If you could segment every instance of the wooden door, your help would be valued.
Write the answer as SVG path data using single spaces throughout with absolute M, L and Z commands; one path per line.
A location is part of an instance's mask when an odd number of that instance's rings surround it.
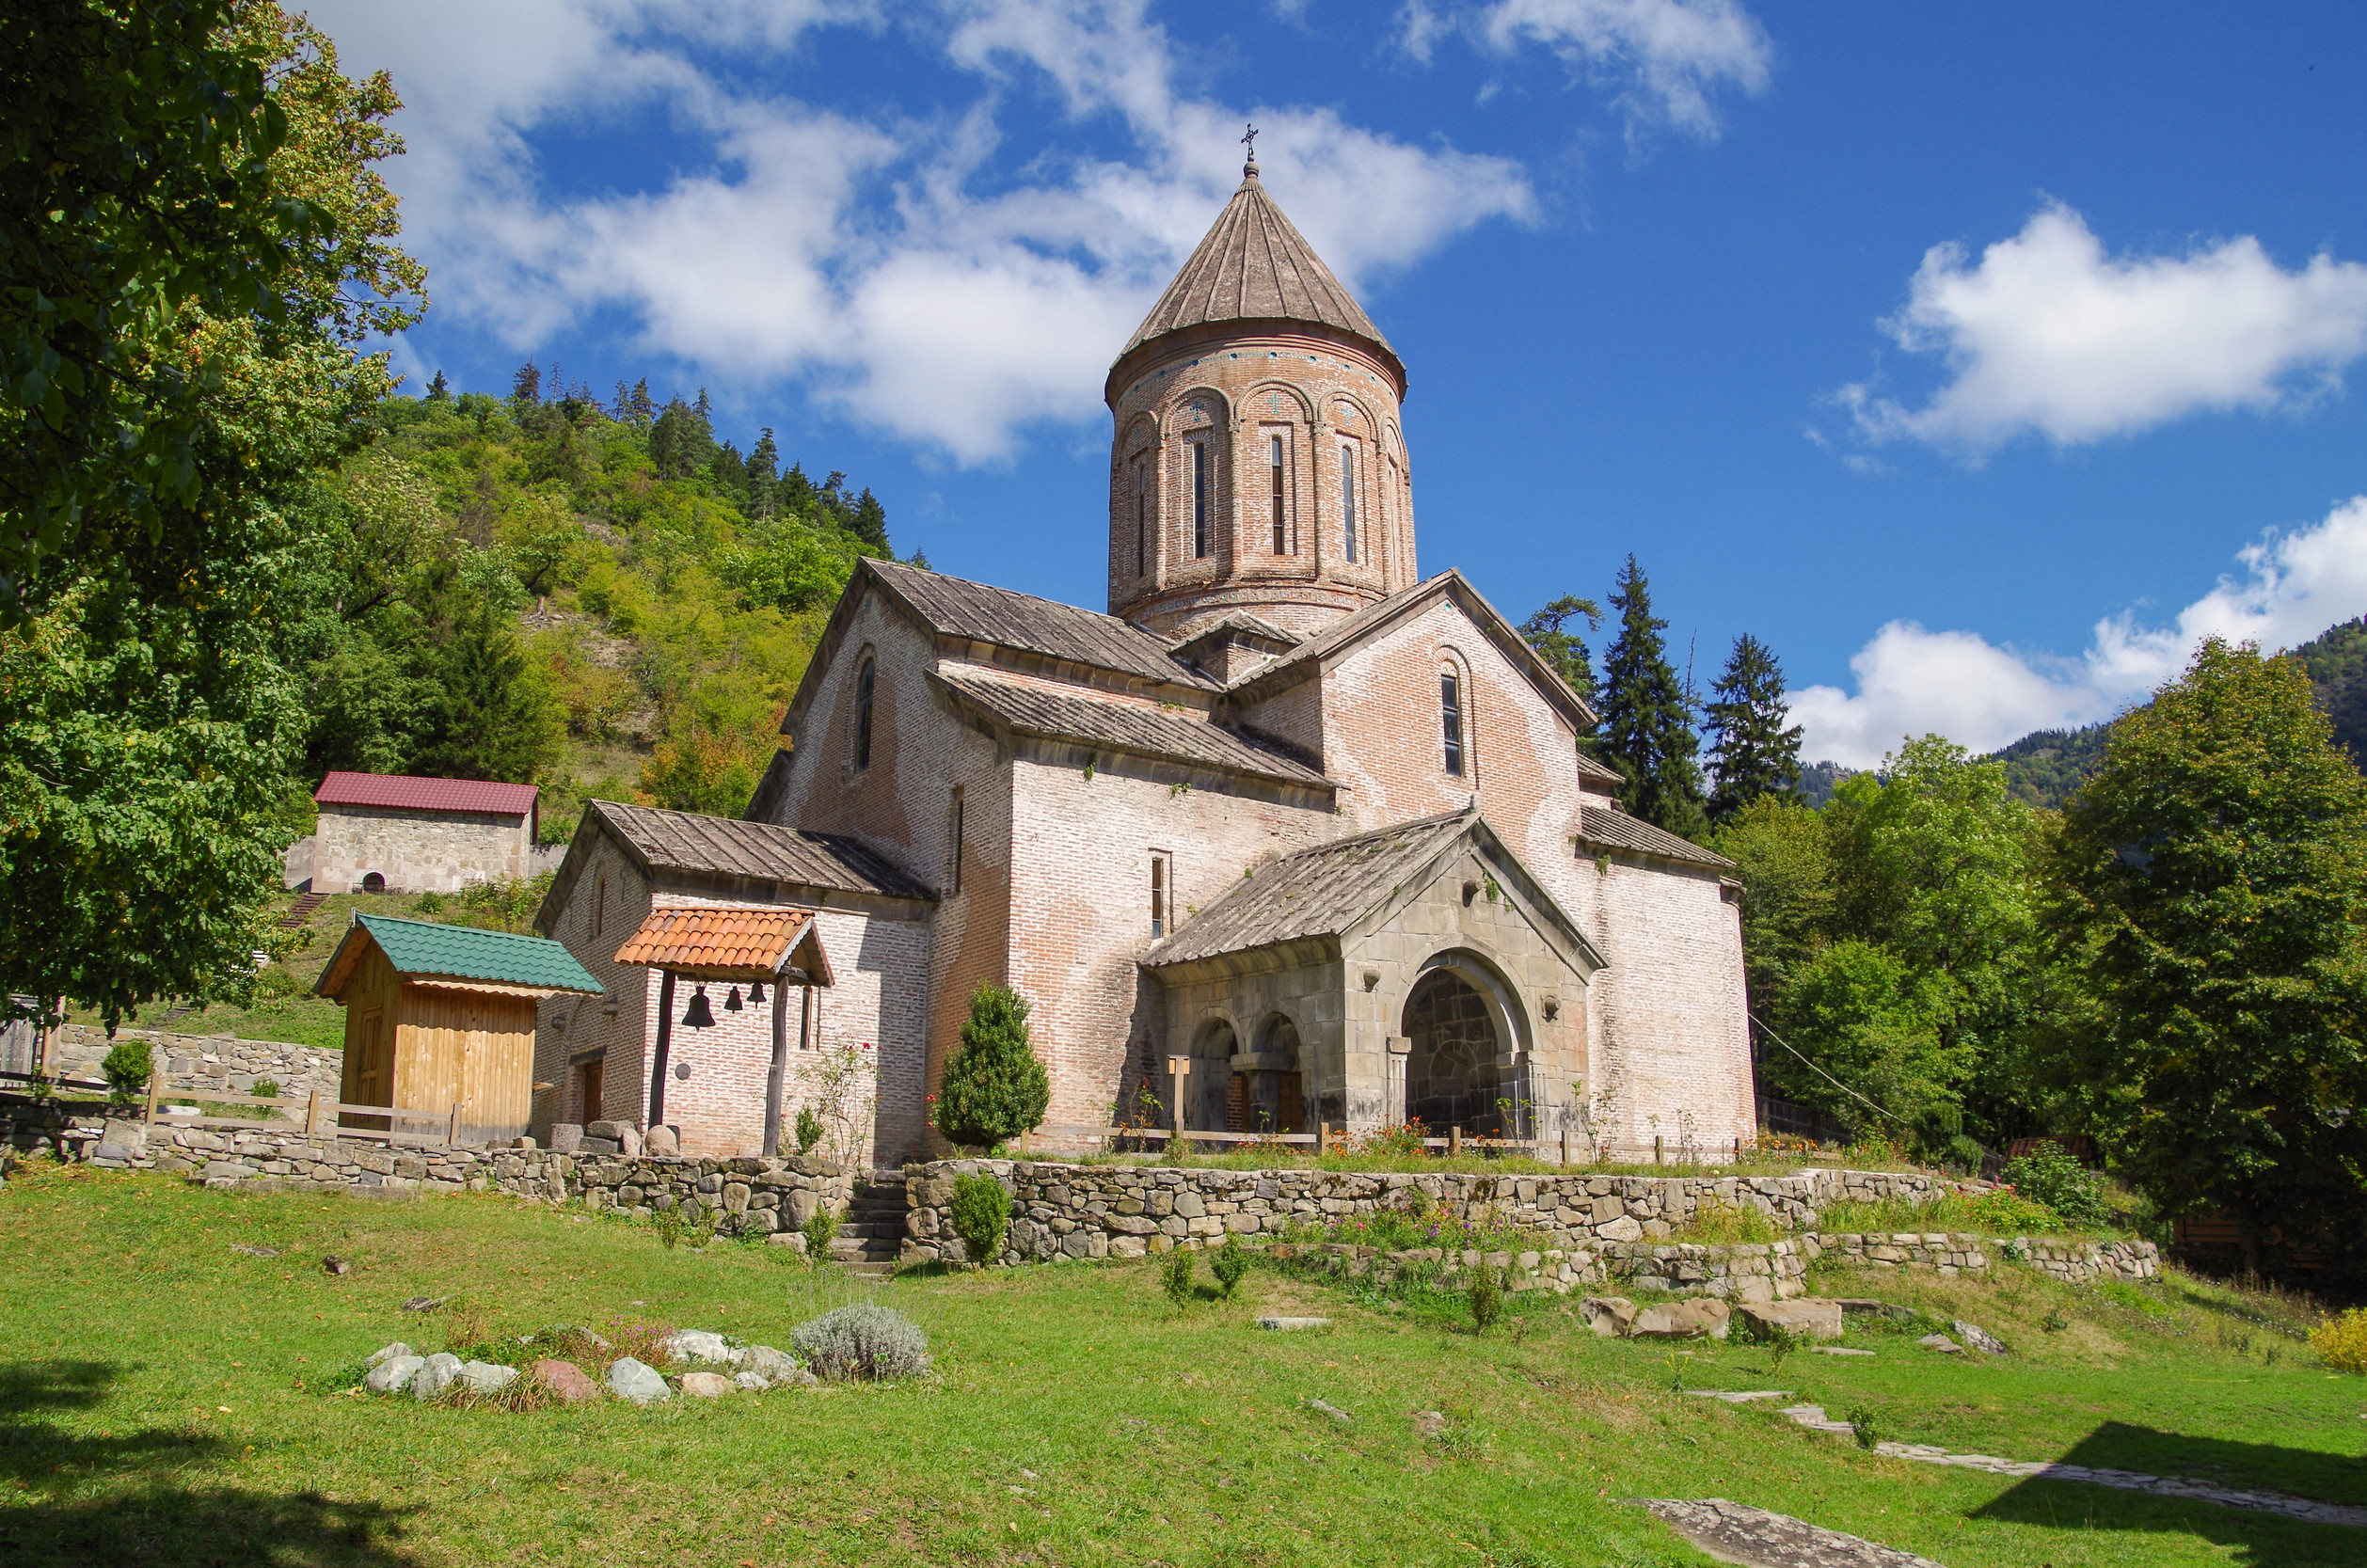
M 389 1105 L 391 1038 L 383 1006 L 365 1006 L 357 1016 L 346 1053 L 341 1096 L 349 1104 Z M 340 1117 L 340 1125 L 359 1131 L 388 1132 L 389 1117 L 346 1115 Z
M 604 1056 L 597 1056 L 580 1065 L 578 1069 L 580 1089 L 579 1115 L 582 1123 L 604 1119 Z

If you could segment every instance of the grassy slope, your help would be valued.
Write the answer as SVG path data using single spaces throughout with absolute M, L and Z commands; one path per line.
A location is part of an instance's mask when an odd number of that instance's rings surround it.
M 521 1416 L 340 1396 L 357 1355 L 398 1334 L 432 1349 L 437 1330 L 396 1306 L 410 1293 L 456 1291 L 516 1327 L 643 1316 L 778 1342 L 818 1301 L 809 1276 L 766 1251 L 663 1252 L 649 1233 L 482 1197 L 382 1205 L 327 1196 L 231 1197 L 151 1179 L 83 1172 L 19 1177 L 0 1202 L 0 1245 L 50 1265 L 18 1275 L 6 1337 L 0 1540 L 19 1560 L 737 1563 L 866 1562 L 1625 1564 L 1703 1561 L 1620 1497 L 1724 1495 L 1927 1553 L 1951 1566 L 2356 1562 L 2361 1533 L 2064 1483 L 2025 1482 L 1874 1457 L 1771 1416 L 1669 1394 L 1663 1347 L 1593 1339 L 1554 1302 L 1523 1299 L 1514 1333 L 1474 1338 L 1440 1316 L 1361 1308 L 1342 1293 L 1256 1272 L 1241 1304 L 1169 1308 L 1147 1266 L 1047 1268 L 896 1284 L 893 1294 L 930 1330 L 941 1381 L 637 1410 L 614 1405 Z M 2008 1363 L 1941 1361 L 1887 1340 L 1873 1363 L 1799 1356 L 1771 1381 L 1761 1352 L 1717 1346 L 1693 1365 L 1697 1386 L 1793 1387 L 1836 1409 L 1872 1405 L 1892 1433 L 2025 1456 L 2126 1457 L 2111 1423 L 2180 1433 L 2181 1463 L 2362 1501 L 2359 1383 L 2144 1329 L 2154 1318 L 2032 1279 L 1997 1297 L 1955 1285 L 2023 1353 Z M 1318 1336 L 1262 1336 L 1247 1321 L 1257 1308 L 1328 1311 L 1340 1326 Z M 1449 1441 L 1418 1441 L 1406 1416 L 1434 1407 L 1454 1418 Z M 2059 1305 L 2079 1322 L 2051 1336 L 2024 1321 Z M 1299 1405 L 1313 1395 L 1356 1415 L 1342 1429 Z M 273 1260 L 230 1252 L 234 1241 L 287 1249 Z M 332 1250 L 357 1265 L 342 1279 L 316 1266 Z M 1888 1280 L 1892 1299 L 1939 1295 Z

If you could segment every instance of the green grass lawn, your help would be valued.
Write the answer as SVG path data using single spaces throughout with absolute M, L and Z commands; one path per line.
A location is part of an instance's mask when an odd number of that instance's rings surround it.
M 1707 1562 L 1624 1497 L 1726 1497 L 1923 1553 L 1953 1568 L 2219 1563 L 2327 1564 L 2367 1561 L 2367 1533 L 2063 1482 L 2026 1482 L 1882 1458 L 1773 1416 L 1671 1393 L 1668 1345 L 1595 1339 L 1557 1298 L 1518 1297 L 1503 1323 L 1481 1338 L 1445 1304 L 1395 1305 L 1260 1268 L 1235 1302 L 1170 1307 L 1150 1264 L 1076 1265 L 898 1280 L 883 1294 L 928 1328 L 940 1375 L 903 1385 L 515 1413 L 347 1395 L 359 1357 L 393 1338 L 441 1349 L 443 1323 L 489 1319 L 506 1330 L 637 1318 L 785 1345 L 797 1321 L 867 1289 L 757 1249 L 664 1250 L 650 1229 L 478 1196 L 379 1203 L 335 1196 L 232 1196 L 141 1175 L 34 1168 L 0 1193 L 0 1247 L 14 1259 L 0 1367 L 0 1558 L 31 1563 L 1212 1564 L 1631 1565 Z M 1898 1336 L 1866 1335 L 1871 1361 L 1796 1355 L 1773 1376 L 1762 1349 L 1709 1345 L 1683 1364 L 1691 1386 L 1792 1388 L 1840 1415 L 1870 1408 L 1887 1435 L 2031 1459 L 2058 1457 L 2233 1479 L 2338 1500 L 2367 1502 L 2367 1381 L 2330 1377 L 2291 1338 L 2239 1316 L 2274 1310 L 2200 1289 L 2105 1294 L 2013 1273 L 1999 1286 L 1891 1275 L 1867 1291 L 1983 1323 L 2016 1349 L 2006 1362 L 1936 1357 Z M 1251 1318 L 1275 1310 L 1329 1314 L 1337 1326 L 1310 1336 L 1260 1334 Z M 464 1312 L 405 1317 L 401 1301 L 450 1293 Z M 1435 1408 L 1452 1424 L 1424 1440 L 1407 1418 Z M 1353 1414 L 1344 1427 L 1303 1406 L 1312 1397 Z M 342 1278 L 318 1266 L 332 1252 L 354 1264 Z

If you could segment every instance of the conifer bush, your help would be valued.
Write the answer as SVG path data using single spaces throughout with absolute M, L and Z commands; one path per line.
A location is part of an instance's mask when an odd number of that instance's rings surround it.
M 821 1139 L 824 1132 L 823 1123 L 811 1105 L 800 1107 L 795 1125 L 798 1155 L 806 1156 Z
M 981 1268 L 999 1258 L 1004 1248 L 1011 1205 L 1009 1193 L 998 1180 L 985 1175 L 962 1175 L 957 1178 L 951 1203 L 951 1220 L 973 1268 Z
M 934 1107 L 933 1125 L 949 1142 L 963 1148 L 994 1148 L 1042 1122 L 1049 1104 L 1049 1076 L 1031 1050 L 1027 1024 L 1030 1004 L 1010 988 L 981 983 L 971 998 L 969 1016 L 961 1029 L 961 1044 L 947 1062 Z
M 1195 1296 L 1194 1263 L 1195 1254 L 1190 1250 L 1178 1246 L 1169 1252 L 1161 1269 L 1162 1287 L 1170 1301 L 1179 1306 L 1190 1305 Z
M 1233 1297 L 1239 1285 L 1249 1270 L 1251 1260 L 1247 1250 L 1242 1243 L 1238 1232 L 1229 1232 L 1224 1243 L 1215 1253 L 1212 1262 L 1212 1267 L 1223 1294 L 1228 1300 Z
M 144 1038 L 125 1037 L 114 1043 L 102 1064 L 101 1070 L 116 1100 L 126 1101 L 144 1092 L 153 1070 L 153 1062 L 150 1042 Z

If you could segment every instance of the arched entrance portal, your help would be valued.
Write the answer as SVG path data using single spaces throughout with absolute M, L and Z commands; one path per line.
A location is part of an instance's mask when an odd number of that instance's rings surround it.
M 1214 1019 L 1203 1025 L 1191 1048 L 1192 1069 L 1183 1087 L 1186 1110 L 1184 1124 L 1187 1130 L 1230 1131 L 1228 1101 L 1231 1085 L 1231 1059 L 1237 1052 L 1236 1037 L 1229 1022 Z
M 1404 1032 L 1412 1041 L 1406 1065 L 1406 1115 L 1437 1133 L 1459 1125 L 1469 1135 L 1507 1136 L 1499 1098 L 1518 1098 L 1507 1088 L 1498 1063 L 1502 1048 L 1492 1009 L 1478 989 L 1451 970 L 1438 968 L 1418 981 L 1405 1007 Z

